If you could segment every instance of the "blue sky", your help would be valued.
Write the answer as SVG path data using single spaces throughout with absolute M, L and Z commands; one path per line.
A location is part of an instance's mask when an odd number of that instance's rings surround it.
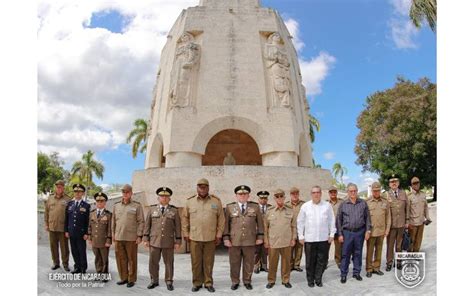
M 353 151 L 357 134 L 356 120 L 364 105 L 366 97 L 378 90 L 383 90 L 393 86 L 399 74 L 413 81 L 425 76 L 436 83 L 436 35 L 426 26 L 418 31 L 407 25 L 406 7 L 408 0 L 280 0 L 261 0 L 262 6 L 271 7 L 279 11 L 285 21 L 291 19 L 298 23 L 298 40 L 305 44 L 299 51 L 299 59 L 309 61 L 323 52 L 334 58 L 325 76 L 321 81 L 321 89 L 315 94 L 308 96 L 312 113 L 321 121 L 321 130 L 316 136 L 313 151 L 316 161 L 329 170 L 335 162 L 341 162 L 348 170 L 348 181 L 355 182 L 360 185 L 369 180 L 375 180 L 377 176 L 369 174 L 362 175 L 361 167 L 355 164 L 356 157 Z M 105 146 L 96 150 L 99 159 L 104 163 L 106 170 L 103 180 L 95 180 L 100 184 L 106 184 L 131 182 L 131 177 L 134 170 L 143 169 L 145 156 L 139 155 L 136 160 L 131 158 L 130 148 L 120 140 L 114 138 L 111 130 L 110 149 Z M 96 11 L 90 15 L 82 16 L 84 29 L 105 29 L 115 37 L 120 37 L 130 24 L 131 17 L 125 12 L 109 8 Z M 149 115 L 148 107 L 151 100 L 152 86 L 144 91 L 144 107 L 135 112 L 146 119 Z M 149 66 L 150 75 L 154 77 L 158 64 Z M 159 30 L 159 34 L 166 35 L 167 25 Z M 179 17 L 177 13 L 169 16 L 170 22 Z M 161 47 L 151 49 L 159 54 Z M 93 31 L 96 35 L 105 31 Z M 45 84 L 40 81 L 40 89 Z M 140 52 L 140 48 L 132 49 Z M 100 132 L 108 130 L 104 127 Z

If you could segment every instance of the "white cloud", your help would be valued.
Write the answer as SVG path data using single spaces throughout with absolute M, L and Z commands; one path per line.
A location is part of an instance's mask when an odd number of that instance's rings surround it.
M 415 38 L 418 34 L 418 29 L 414 26 L 409 18 L 409 12 L 411 4 L 411 0 L 390 0 L 393 9 L 392 16 L 388 22 L 391 32 L 390 36 L 397 48 L 402 49 L 413 49 L 418 47 L 417 43 L 415 42 Z
M 334 158 L 335 157 L 335 153 L 333 152 L 327 152 L 323 154 L 323 156 L 326 160 L 330 160 Z
M 299 27 L 299 23 L 295 20 L 291 18 L 284 22 L 288 30 L 293 38 L 292 39 L 293 44 L 295 48 L 298 52 L 305 46 L 304 42 L 301 40 L 300 36 Z
M 324 52 L 320 52 L 317 56 L 312 58 L 308 61 L 300 58 L 300 66 L 302 74 L 303 84 L 306 88 L 307 95 L 316 95 L 322 93 L 322 83 L 329 73 L 329 71 L 333 66 L 337 59 L 328 53 Z
M 68 162 L 78 160 L 83 153 L 89 149 L 96 151 L 116 148 L 118 144 L 123 143 L 134 119 L 148 117 L 149 107 L 156 72 L 158 68 L 161 49 L 166 41 L 167 33 L 182 9 L 199 4 L 197 0 L 115 1 L 99 0 L 95 1 L 39 1 L 37 18 L 38 54 L 38 149 L 47 153 L 56 151 Z M 115 33 L 103 28 L 88 28 L 93 14 L 106 12 L 114 9 L 130 21 L 121 33 Z

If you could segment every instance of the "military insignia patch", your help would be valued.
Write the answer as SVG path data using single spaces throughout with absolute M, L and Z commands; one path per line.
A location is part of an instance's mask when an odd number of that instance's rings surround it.
M 424 280 L 425 276 L 425 252 L 412 252 L 410 253 L 395 253 L 395 260 L 397 264 L 401 262 L 402 267 L 400 270 L 395 268 L 395 276 L 398 282 L 404 286 L 408 288 L 413 288 L 417 286 Z

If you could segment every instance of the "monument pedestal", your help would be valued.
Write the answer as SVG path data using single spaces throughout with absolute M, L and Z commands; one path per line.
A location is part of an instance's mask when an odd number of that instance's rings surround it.
M 238 165 L 234 166 L 212 166 L 169 168 L 151 168 L 134 172 L 132 184 L 134 192 L 144 194 L 147 202 L 146 206 L 157 203 L 156 188 L 163 186 L 169 187 L 174 191 L 171 200 L 171 204 L 180 207 L 184 206 L 187 198 L 196 194 L 196 182 L 201 178 L 207 178 L 210 183 L 210 193 L 214 194 L 220 198 L 224 206 L 228 203 L 235 201 L 234 187 L 244 184 L 250 186 L 252 190 L 250 200 L 257 201 L 256 192 L 266 190 L 271 193 L 269 203 L 273 203 L 273 193 L 278 187 L 286 191 L 289 200 L 289 189 L 294 186 L 300 189 L 300 198 L 306 201 L 310 200 L 310 191 L 312 186 L 319 185 L 326 191 L 332 183 L 332 178 L 329 170 L 316 168 L 300 167 L 278 167 Z

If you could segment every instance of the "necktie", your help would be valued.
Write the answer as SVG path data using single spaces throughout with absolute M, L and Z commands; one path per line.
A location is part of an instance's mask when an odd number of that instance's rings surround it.
M 165 208 L 163 207 L 161 207 L 161 213 L 164 214 L 164 212 Z
M 75 208 L 78 208 L 79 207 L 79 203 L 80 202 L 76 201 L 75 206 Z
M 97 212 L 97 217 L 98 219 L 101 213 L 101 211 L 99 209 Z
M 396 191 L 394 191 L 396 197 L 398 200 L 398 190 Z
M 262 213 L 265 214 L 265 206 L 262 206 Z
M 244 213 L 245 209 L 244 204 L 242 204 L 241 209 L 242 215 Z

